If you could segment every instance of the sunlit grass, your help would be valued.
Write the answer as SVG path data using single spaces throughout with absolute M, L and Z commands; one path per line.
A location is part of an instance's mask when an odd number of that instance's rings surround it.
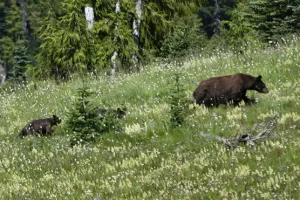
M 276 49 L 259 50 L 240 54 L 232 52 L 217 52 L 211 57 L 193 55 L 181 65 L 156 62 L 144 68 L 142 74 L 119 75 L 114 83 L 110 83 L 108 77 L 85 77 L 85 81 L 75 78 L 69 82 L 57 85 L 53 82 L 40 82 L 13 89 L 6 86 L 2 88 L 0 99 L 0 199 L 87 199 L 98 196 L 102 199 L 299 199 L 300 175 L 300 141 L 299 137 L 300 131 L 300 67 L 299 54 L 300 42 L 296 40 L 287 44 L 279 44 Z M 170 126 L 169 97 L 172 84 L 171 77 L 179 71 L 186 96 L 192 100 L 192 94 L 197 86 L 192 81 L 199 82 L 210 77 L 232 74 L 237 72 L 248 73 L 254 76 L 262 75 L 263 79 L 270 91 L 267 95 L 255 92 L 249 92 L 248 96 L 256 99 L 257 104 L 252 106 L 229 107 L 221 106 L 219 108 L 209 109 L 191 104 L 184 124 L 176 128 Z M 76 101 L 76 91 L 85 84 L 97 93 L 92 102 L 100 107 L 127 107 L 127 117 L 123 120 L 124 134 L 105 134 L 96 144 L 71 148 L 69 144 L 70 133 L 64 130 L 65 120 L 73 102 Z M 278 112 L 279 116 L 275 137 L 253 148 L 242 146 L 234 150 L 228 150 L 215 140 L 216 136 L 229 137 L 249 131 L 258 123 L 266 121 Z M 29 120 L 48 117 L 57 114 L 63 120 L 52 137 L 29 137 L 22 139 L 17 138 L 18 133 Z M 212 135 L 208 138 L 201 136 L 201 132 Z

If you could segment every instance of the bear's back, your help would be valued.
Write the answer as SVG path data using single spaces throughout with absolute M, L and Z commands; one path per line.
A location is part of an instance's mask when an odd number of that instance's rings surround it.
M 215 77 L 210 78 L 206 80 L 201 81 L 198 87 L 195 91 L 195 92 L 197 96 L 197 93 L 205 92 L 213 96 L 223 95 L 229 93 L 235 93 L 239 91 L 243 86 L 243 78 L 244 78 L 243 74 L 234 74 L 236 75 L 231 75 Z

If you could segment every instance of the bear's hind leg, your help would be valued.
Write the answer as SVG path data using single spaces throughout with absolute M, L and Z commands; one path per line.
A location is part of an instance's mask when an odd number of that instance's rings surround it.
M 196 101 L 197 104 L 199 105 L 203 104 L 206 105 L 205 100 L 206 102 L 207 90 L 204 90 L 200 92 L 196 95 L 194 92 L 194 97 Z

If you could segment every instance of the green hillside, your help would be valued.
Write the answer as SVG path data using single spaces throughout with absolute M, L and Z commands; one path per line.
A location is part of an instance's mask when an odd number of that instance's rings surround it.
M 283 44 L 279 44 L 274 48 L 241 53 L 233 52 L 216 52 L 211 56 L 190 56 L 183 64 L 155 62 L 147 66 L 140 74 L 119 74 L 114 83 L 110 82 L 109 77 L 75 77 L 70 81 L 58 85 L 53 82 L 37 82 L 16 88 L 5 85 L 0 89 L 0 199 L 91 199 L 149 199 L 300 199 L 300 136 L 300 82 L 299 39 L 294 39 Z M 210 77 L 233 74 L 239 72 L 256 76 L 261 75 L 270 92 L 266 94 L 248 91 L 248 96 L 257 100 L 257 104 L 252 106 L 224 107 L 209 109 L 191 104 L 184 122 L 181 126 L 175 127 L 170 124 L 170 90 L 174 85 L 172 79 L 178 73 L 187 99 L 191 99 L 196 86 L 191 80 L 199 82 Z M 77 97 L 76 89 L 87 86 L 97 94 L 91 103 L 100 107 L 127 107 L 126 118 L 120 120 L 124 132 L 104 134 L 96 143 L 70 148 L 69 140 L 73 133 L 66 130 L 66 119 Z M 250 131 L 258 124 L 267 122 L 278 112 L 278 125 L 272 137 L 253 147 L 242 145 L 234 149 L 226 149 L 223 144 L 215 140 L 215 136 L 227 138 Z M 28 137 L 21 139 L 17 137 L 19 132 L 30 120 L 52 116 L 54 113 L 62 119 L 62 123 L 56 127 L 54 135 L 50 137 Z M 212 135 L 205 138 L 202 133 Z

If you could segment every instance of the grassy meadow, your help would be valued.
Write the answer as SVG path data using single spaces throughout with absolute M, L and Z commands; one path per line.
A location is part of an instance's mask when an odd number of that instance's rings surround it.
M 139 74 L 119 75 L 114 83 L 109 82 L 109 77 L 85 77 L 83 82 L 80 78 L 75 78 L 71 81 L 57 85 L 52 81 L 32 83 L 18 88 L 3 86 L 0 95 L 0 199 L 97 199 L 184 199 L 300 199 L 300 62 L 299 58 L 300 42 L 297 38 L 266 50 L 258 50 L 241 54 L 233 52 L 216 52 L 210 56 L 192 55 L 181 64 L 154 62 L 148 66 Z M 191 105 L 189 114 L 182 125 L 176 128 L 170 125 L 170 106 L 169 102 L 170 90 L 173 86 L 172 77 L 178 72 L 187 98 L 192 98 L 192 94 L 197 86 L 191 80 L 199 82 L 210 77 L 233 74 L 238 72 L 250 74 L 254 76 L 262 75 L 264 81 L 270 92 L 266 94 L 249 91 L 248 96 L 257 100 L 257 104 L 252 106 L 226 107 L 207 109 L 201 106 Z M 121 121 L 124 133 L 107 133 L 94 144 L 70 148 L 69 141 L 71 133 L 65 130 L 65 120 L 77 97 L 76 90 L 85 85 L 96 93 L 92 103 L 101 107 L 127 107 L 127 117 Z M 278 112 L 278 125 L 273 137 L 254 147 L 240 146 L 235 149 L 225 149 L 224 145 L 215 140 L 215 136 L 228 138 L 251 130 L 255 124 L 267 121 Z M 32 119 L 51 117 L 54 113 L 62 119 L 62 123 L 56 127 L 54 135 L 50 137 L 28 137 L 21 139 L 17 137 L 20 130 Z M 203 137 L 200 132 L 213 135 L 211 137 Z

